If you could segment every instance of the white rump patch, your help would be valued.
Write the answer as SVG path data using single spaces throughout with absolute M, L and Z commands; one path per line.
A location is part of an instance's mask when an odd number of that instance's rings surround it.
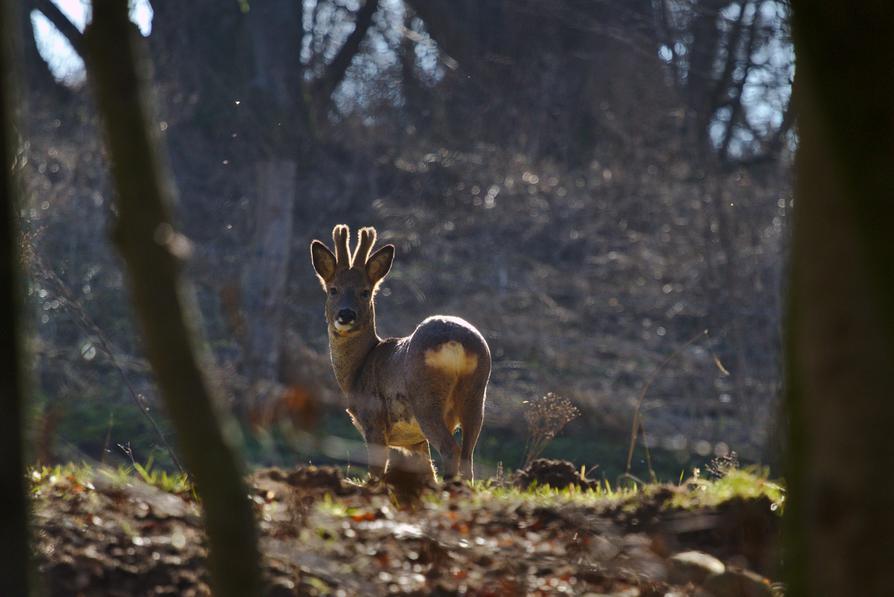
M 430 367 L 438 369 L 442 371 L 463 375 L 472 373 L 477 367 L 478 363 L 478 359 L 477 355 L 467 352 L 460 342 L 452 340 L 431 349 L 425 351 L 425 364 Z

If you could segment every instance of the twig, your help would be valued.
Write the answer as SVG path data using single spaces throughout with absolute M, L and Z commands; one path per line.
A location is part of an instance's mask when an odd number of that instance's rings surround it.
M 642 420 L 640 417 L 639 430 L 642 437 L 646 462 L 650 478 L 653 483 L 657 482 L 657 476 L 653 468 L 646 434 Z
M 634 484 L 638 484 L 644 486 L 647 484 L 646 482 L 632 474 L 628 473 L 622 473 L 616 480 L 616 485 L 620 487 L 622 480 L 631 480 Z
M 638 432 L 641 428 L 640 414 L 642 405 L 649 389 L 663 369 L 681 352 L 701 337 L 708 334 L 708 330 L 706 329 L 699 332 L 678 348 L 661 362 L 657 368 L 652 373 L 644 385 L 639 396 L 634 413 L 631 429 L 631 435 L 626 464 L 625 473 L 629 475 Z
M 66 39 L 77 53 L 82 57 L 84 52 L 83 43 L 83 35 L 72 22 L 58 7 L 55 3 L 49 0 L 36 0 L 34 7 L 53 24 L 53 25 Z
M 130 460 L 134 469 L 137 470 L 137 463 L 133 454 L 133 450 L 132 449 L 129 441 L 124 444 L 120 443 L 115 444 Z
M 144 397 L 137 392 L 112 348 L 110 343 L 102 330 L 89 315 L 84 308 L 71 294 L 68 288 L 55 272 L 46 266 L 35 247 L 31 247 L 33 262 L 44 278 L 52 282 L 56 286 L 57 295 L 75 316 L 75 320 L 84 332 L 95 337 L 98 341 L 99 347 L 106 355 L 112 365 L 117 371 L 134 403 L 156 433 L 175 466 L 181 474 L 188 475 L 157 422 L 151 414 Z
M 109 453 L 109 448 L 111 441 L 111 437 L 112 431 L 114 424 L 114 412 L 110 410 L 109 417 L 109 421 L 106 435 L 104 440 L 103 447 L 101 452 L 99 461 L 101 465 L 105 464 L 105 458 L 107 453 Z

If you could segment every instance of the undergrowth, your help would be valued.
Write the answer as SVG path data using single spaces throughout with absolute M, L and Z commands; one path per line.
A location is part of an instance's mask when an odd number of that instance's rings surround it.
M 122 487 L 134 482 L 141 482 L 166 492 L 181 495 L 194 494 L 194 488 L 188 476 L 182 473 L 170 472 L 156 467 L 151 458 L 144 464 L 135 462 L 131 465 L 122 465 L 115 467 L 91 464 L 86 462 L 59 464 L 52 466 L 39 466 L 31 468 L 28 473 L 33 493 L 38 493 L 45 488 L 65 485 L 71 487 L 76 493 L 79 488 L 92 488 L 97 477 L 101 477 L 104 481 L 115 487 Z

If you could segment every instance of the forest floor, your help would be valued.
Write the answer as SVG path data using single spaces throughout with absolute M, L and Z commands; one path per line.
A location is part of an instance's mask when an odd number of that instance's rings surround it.
M 396 496 L 392 488 L 347 480 L 338 468 L 257 469 L 251 476 L 251 496 L 258 514 L 268 595 L 456 595 L 501 596 L 554 594 L 640 596 L 696 595 L 722 597 L 783 594 L 781 586 L 770 581 L 779 577 L 779 536 L 784 493 L 781 487 L 754 473 L 734 469 L 714 481 L 692 478 L 677 485 L 648 485 L 624 490 L 581 478 L 571 464 L 541 461 L 540 466 L 510 480 L 447 484 Z M 211 594 L 204 566 L 205 550 L 199 507 L 187 482 L 152 471 L 129 471 L 70 465 L 36 470 L 31 473 L 36 555 L 47 595 L 118 596 Z

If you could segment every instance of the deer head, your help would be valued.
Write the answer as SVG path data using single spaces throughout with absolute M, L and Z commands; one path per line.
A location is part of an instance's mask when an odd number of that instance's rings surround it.
M 395 248 L 390 243 L 371 254 L 376 238 L 375 228 L 367 227 L 359 230 L 356 251 L 351 255 L 349 245 L 349 228 L 345 225 L 336 225 L 333 230 L 334 254 L 322 241 L 314 240 L 310 246 L 312 263 L 326 295 L 325 314 L 330 333 L 338 337 L 347 337 L 374 329 L 375 323 L 373 302 L 378 286 L 390 269 L 394 256 Z

